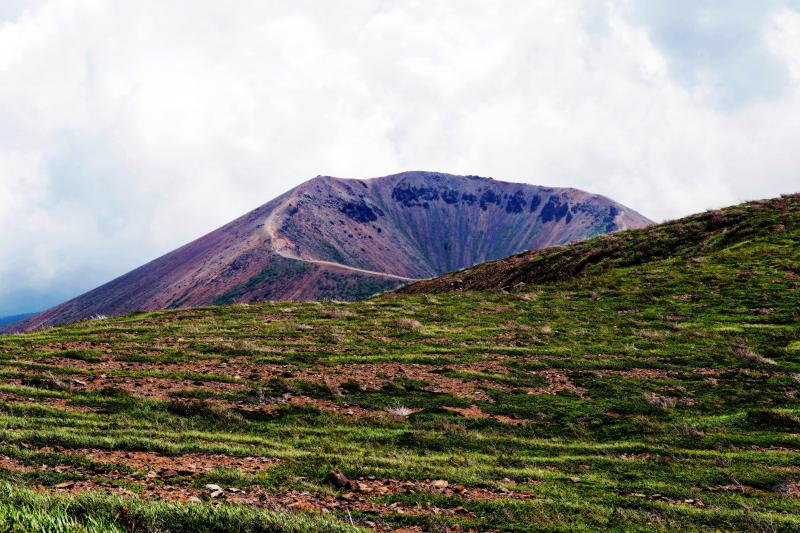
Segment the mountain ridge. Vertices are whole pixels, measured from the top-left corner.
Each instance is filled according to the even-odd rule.
[[[4,316],[0,317],[0,328],[6,327],[14,324],[28,318],[36,315],[38,313],[22,313],[20,314]]]

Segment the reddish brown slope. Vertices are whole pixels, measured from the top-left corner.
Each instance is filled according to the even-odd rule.
[[[221,228],[96,289],[13,326],[13,330],[26,330],[102,315],[117,315],[133,311],[264,300],[319,299],[356,299],[396,287],[410,280],[433,276],[520,251],[583,239],[596,234],[649,224],[647,218],[608,199],[581,191],[501,182],[490,179],[424,172],[410,172],[366,180],[350,180],[319,176]]]

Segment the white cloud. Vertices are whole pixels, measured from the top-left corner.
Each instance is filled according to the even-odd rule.
[[[777,94],[722,109],[715,100],[726,71],[713,76],[713,84],[674,76],[673,58],[636,14],[632,1],[503,0],[323,2],[172,0],[41,0],[9,3],[0,18],[0,314],[48,303],[92,287],[208,231],[318,173],[364,178],[409,169],[429,169],[583,188],[605,194],[660,220],[715,206],[797,190],[799,128],[792,123],[800,105],[799,15],[776,2],[755,42],[786,72],[787,84]]]

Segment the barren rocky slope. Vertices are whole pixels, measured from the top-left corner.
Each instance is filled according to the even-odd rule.
[[[486,178],[426,172],[411,172],[364,180],[318,176],[223,227],[94,290],[13,326],[13,330],[26,330],[103,315],[117,315],[137,311],[265,300],[358,299],[421,278],[426,278],[521,251],[580,240],[601,233],[645,226],[650,222],[641,215],[602,196],[577,190],[501,182]]]

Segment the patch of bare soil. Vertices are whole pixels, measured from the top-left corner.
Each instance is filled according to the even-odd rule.
[[[352,364],[340,365],[334,368],[323,367],[298,371],[293,377],[312,381],[323,382],[331,386],[338,387],[347,382],[356,382],[365,390],[378,390],[391,383],[397,378],[404,378],[427,382],[425,390],[484,401],[493,401],[483,389],[487,387],[505,389],[509,388],[494,381],[477,379],[468,381],[457,378],[445,376],[433,371],[437,368],[426,365],[392,363],[376,363],[374,364]],[[446,368],[461,370],[476,369],[467,365],[452,364]]]
[[[540,394],[553,395],[562,392],[569,392],[582,397],[586,394],[586,389],[574,385],[566,373],[556,370],[542,370],[534,373],[545,377],[548,383],[547,385],[542,387],[527,388],[523,389],[529,394]]]
[[[104,351],[112,349],[112,345],[106,342],[86,341],[67,341],[65,342],[61,342],[51,343],[43,345],[44,350],[45,349],[56,351],[69,350],[102,350]]]
[[[94,391],[110,388],[120,389],[138,397],[166,400],[170,398],[172,393],[193,388],[201,388],[214,393],[223,394],[248,388],[245,384],[211,381],[195,382],[188,380],[154,377],[137,378],[114,376],[96,375],[86,382],[85,390]]]
[[[157,473],[162,477],[165,472],[173,471],[177,475],[190,476],[218,468],[234,469],[243,472],[253,473],[271,467],[278,463],[277,459],[262,457],[234,457],[217,454],[199,454],[195,453],[172,456],[167,456],[149,452],[116,450],[79,449],[75,450],[59,450],[63,453],[68,453],[80,456],[85,456],[97,462],[126,466],[138,470],[146,470]]]
[[[529,420],[517,419],[501,415],[493,415],[485,413],[477,406],[474,404],[467,408],[449,407],[445,406],[444,409],[459,414],[465,418],[486,419],[493,419],[509,425],[525,425],[529,423]]]
[[[31,466],[23,464],[23,463],[16,459],[5,455],[0,454],[0,469],[21,472],[30,472],[35,470],[35,468]]]
[[[776,490],[778,493],[784,496],[794,498],[800,498],[800,482],[788,482],[779,486]]]

